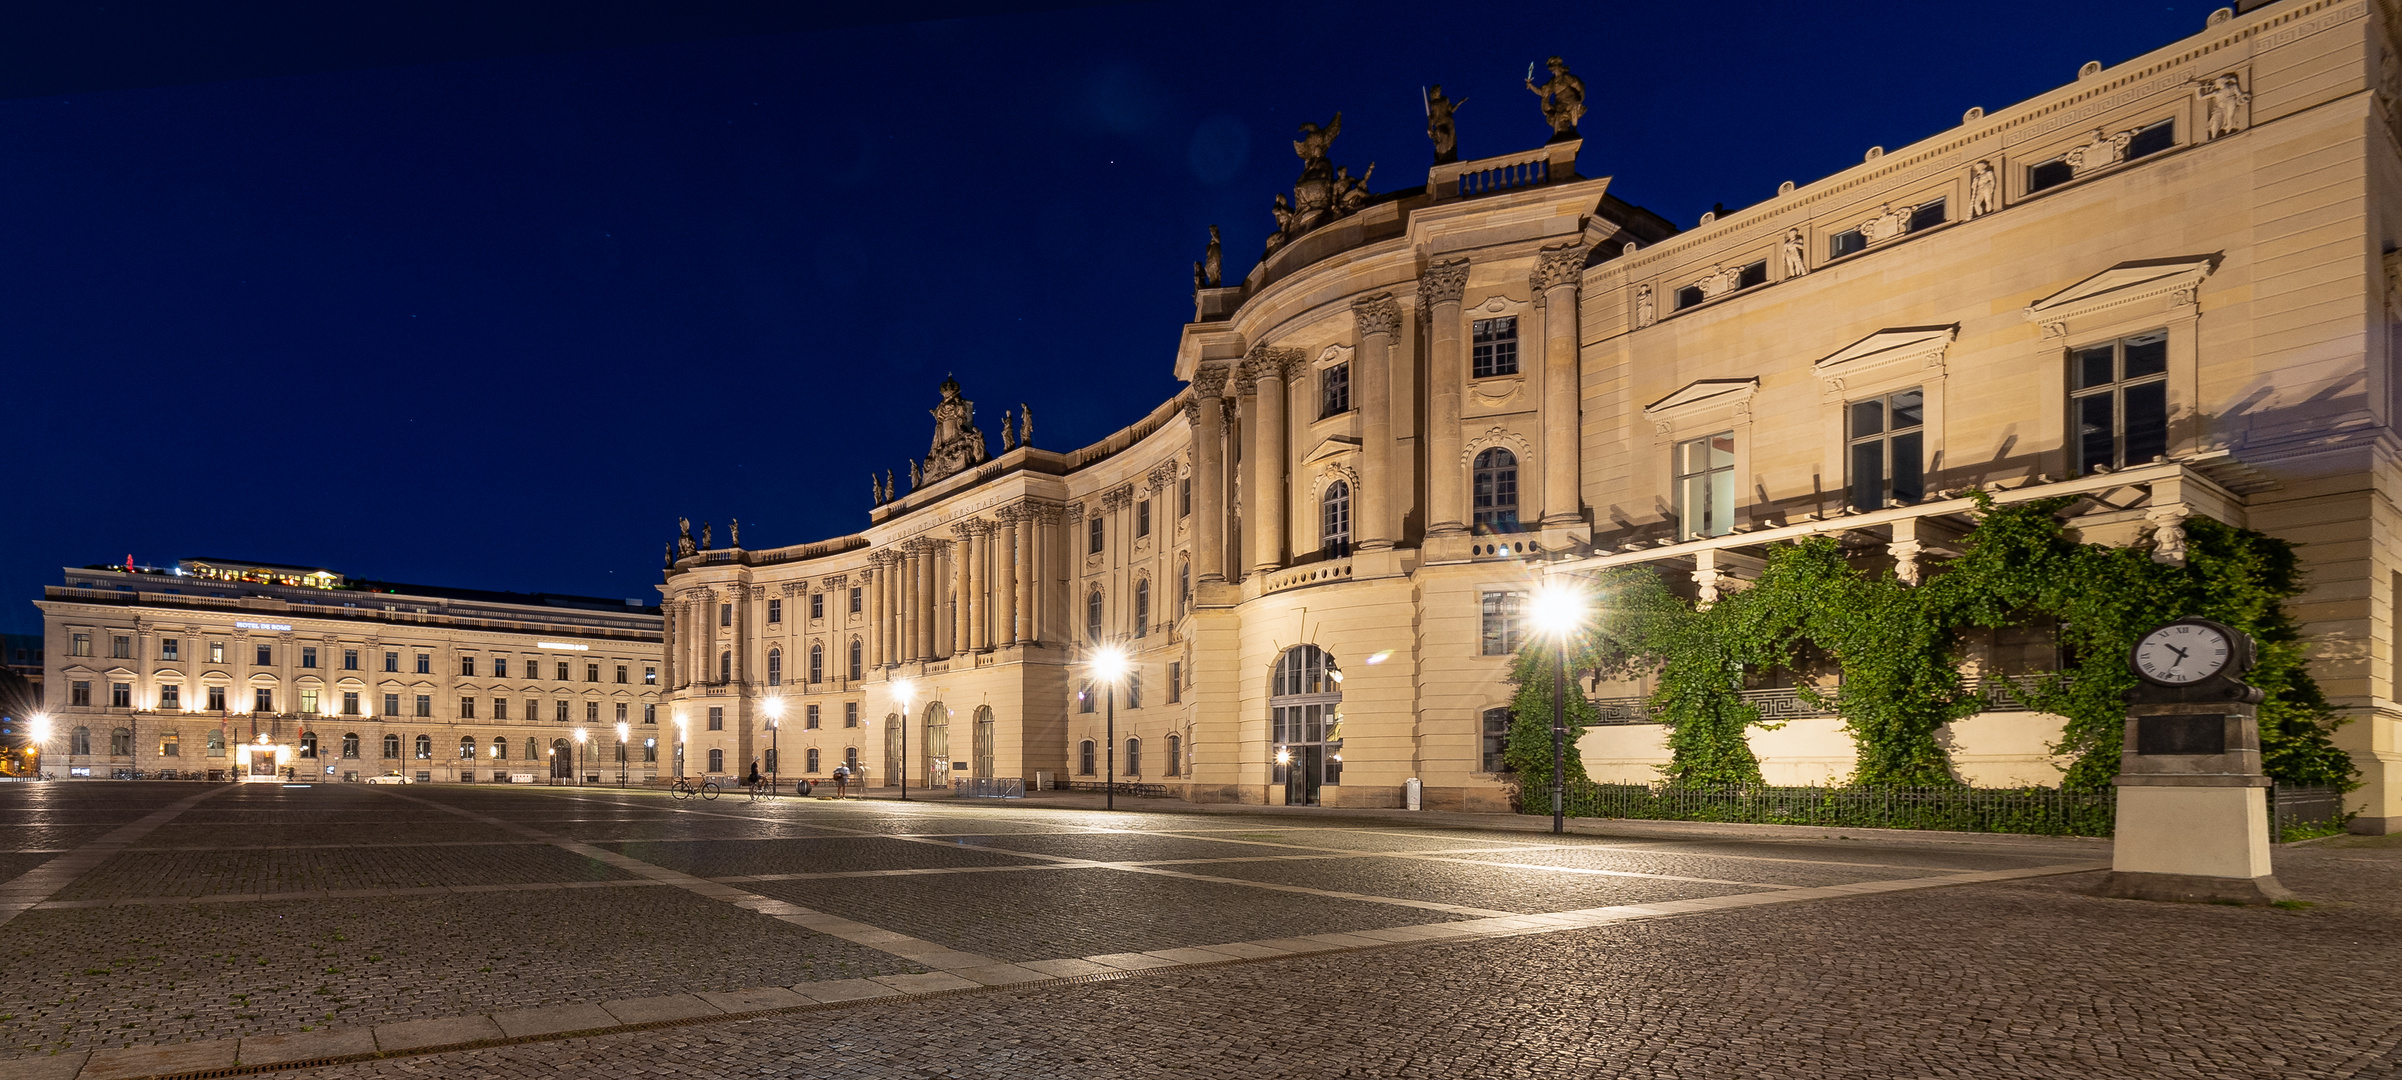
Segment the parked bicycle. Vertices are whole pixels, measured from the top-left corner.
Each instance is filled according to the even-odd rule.
[[[687,778],[677,777],[670,788],[670,795],[678,799],[690,799],[697,795],[706,800],[716,800],[721,792],[717,783],[705,781],[696,787]]]

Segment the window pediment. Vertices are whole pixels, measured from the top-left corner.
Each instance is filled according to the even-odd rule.
[[[2166,308],[2191,307],[2197,303],[2198,284],[2213,272],[2223,256],[2219,253],[2122,262],[2024,308],[2026,319],[2039,325],[2042,338],[2068,337],[2070,321],[2121,308],[2149,303]]]
[[[1759,378],[1742,379],[1697,380],[1643,408],[1646,417],[1656,422],[1674,419],[1677,415],[1718,407],[1733,407],[1748,403],[1759,387]]]
[[[1343,454],[1358,451],[1361,446],[1361,440],[1355,436],[1341,435],[1329,435],[1302,457],[1304,463],[1314,463]]]
[[[1957,336],[1958,323],[1940,326],[1886,328],[1862,339],[1814,363],[1814,374],[1821,380],[1823,392],[1832,395],[1844,394],[1847,383],[1872,374],[1899,373],[1898,369],[1943,369],[1949,345]]]

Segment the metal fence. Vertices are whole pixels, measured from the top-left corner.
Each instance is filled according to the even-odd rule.
[[[1119,781],[1113,785],[1117,794],[1139,797],[1166,797],[1169,793],[1167,785]],[[1102,781],[1054,780],[1052,790],[1107,792],[1113,788],[1112,784]]]
[[[2270,789],[2269,804],[2272,842],[2283,842],[2340,831],[2350,818],[2344,808],[2344,790],[2336,787],[2280,787]]]
[[[1564,803],[1570,816],[1618,818],[2088,836],[2111,835],[2115,789],[2091,791],[2044,788],[2004,789],[1948,788],[1922,789],[1876,789],[1808,786],[1688,787],[1588,783],[1570,786]],[[1527,813],[1549,813],[1549,788],[1531,784],[1523,793],[1523,807]]]
[[[1009,798],[1023,798],[1025,794],[1025,781],[1021,778],[1012,777],[1008,778],[967,778],[954,780],[955,795],[962,797]]]

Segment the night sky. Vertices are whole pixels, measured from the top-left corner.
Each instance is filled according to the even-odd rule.
[[[1611,192],[1688,227],[1716,202],[1737,207],[1956,125],[1969,105],[1997,109],[2201,29],[2209,7],[2027,0],[2012,4],[1132,4],[805,30],[795,17],[632,21],[613,3],[585,34],[432,14],[145,28],[61,16],[39,26],[0,14],[11,74],[0,81],[0,392],[8,403],[0,550],[0,631],[39,632],[35,599],[61,566],[204,555],[314,565],[394,581],[650,599],[676,516],[742,524],[747,548],[819,540],[865,526],[869,475],[926,453],[937,383],[955,372],[997,452],[1000,411],[1031,403],[1038,447],[1071,450],[1134,421],[1175,390],[1173,352],[1208,223],[1224,226],[1228,283],[1249,270],[1299,165],[1288,148],[1294,126],[1344,113],[1332,158],[1380,192],[1423,184],[1428,160],[1418,89],[1439,81],[1457,101],[1463,158],[1528,149],[1549,134],[1521,80],[1529,62],[1562,53],[1590,91],[1581,172],[1616,177]]]

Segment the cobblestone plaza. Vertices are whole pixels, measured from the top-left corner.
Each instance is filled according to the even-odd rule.
[[[2089,896],[2108,853],[2103,842],[1591,823],[1564,838],[1526,830],[1533,820],[1252,810],[1207,813],[1144,799],[1133,813],[991,801],[674,801],[662,793],[605,789],[50,783],[0,786],[14,847],[0,854],[7,964],[0,976],[0,1077],[117,1078],[302,1068],[318,1075],[1302,1076],[2390,1076],[2402,1024],[2377,1018],[2397,986],[2391,881],[2402,847],[2366,836],[2282,849],[2277,873],[2313,904],[2288,910],[2110,901]]]

